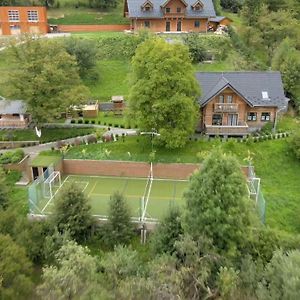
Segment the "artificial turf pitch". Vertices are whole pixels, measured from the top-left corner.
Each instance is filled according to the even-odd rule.
[[[140,218],[143,210],[143,206],[142,197],[149,193],[149,200],[146,206],[145,218],[160,219],[167,211],[169,207],[173,205],[182,206],[184,202],[183,199],[183,193],[187,186],[188,181],[183,181],[163,179],[153,179],[150,191],[148,191],[149,187],[149,183],[147,178],[134,178],[112,177],[84,176],[70,175],[63,180],[62,185],[52,199],[42,199],[39,204],[40,210],[47,214],[51,213],[52,211],[55,200],[64,186],[73,183],[83,191],[88,198],[91,206],[92,214],[99,216],[107,216],[108,212],[110,196],[117,191],[121,192],[124,195],[131,210],[132,217]],[[146,201],[145,200],[144,206],[145,208]]]

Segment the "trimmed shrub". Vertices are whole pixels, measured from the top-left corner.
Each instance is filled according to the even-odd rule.
[[[78,124],[82,124],[83,122],[82,118],[81,120],[80,118],[78,121]]]
[[[95,124],[95,120],[91,120],[91,124]]]
[[[92,136],[88,136],[87,139],[88,144],[97,143],[97,139],[95,135],[90,135]]]
[[[85,124],[89,124],[91,122],[88,120],[84,120],[84,122]]]

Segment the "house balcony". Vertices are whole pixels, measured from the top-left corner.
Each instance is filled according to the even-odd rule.
[[[225,125],[205,125],[205,132],[207,135],[218,136],[246,136],[249,132],[249,127],[247,123],[245,122],[239,122],[238,125],[233,126]]]
[[[214,112],[219,113],[237,113],[238,111],[238,104],[230,103],[218,103],[214,104]]]
[[[164,18],[181,18],[185,17],[185,12],[179,12],[181,13],[175,12],[169,12],[171,13],[166,13],[164,14]]]

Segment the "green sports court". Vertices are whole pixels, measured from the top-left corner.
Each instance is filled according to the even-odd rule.
[[[96,216],[105,218],[108,214],[109,202],[111,196],[114,192],[119,191],[124,195],[131,210],[132,216],[135,219],[155,220],[160,218],[165,214],[169,207],[173,205],[182,206],[184,203],[183,194],[188,184],[188,180],[178,180],[162,179],[121,177],[74,175],[69,175],[62,178],[57,178],[51,182],[51,192],[49,192],[49,184],[43,180],[33,183],[29,189],[30,209],[32,214],[51,214],[53,209],[54,202],[59,196],[64,186],[74,183],[88,198],[91,206],[92,214]]]

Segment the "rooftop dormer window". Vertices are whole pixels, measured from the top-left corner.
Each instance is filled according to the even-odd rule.
[[[191,9],[195,11],[199,11],[203,10],[204,5],[203,4],[202,2],[198,0],[199,1],[196,1],[191,7],[193,8]]]
[[[142,11],[146,11],[148,12],[153,10],[153,5],[151,1],[147,0],[141,7]]]

